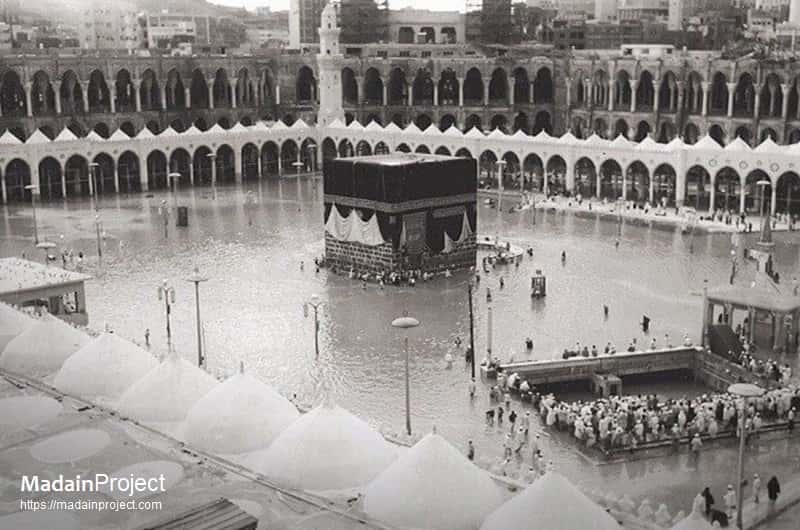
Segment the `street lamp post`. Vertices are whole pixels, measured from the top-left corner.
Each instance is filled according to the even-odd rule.
[[[89,165],[90,173],[90,177],[92,180],[92,188],[94,197],[95,211],[99,211],[99,196],[97,184],[97,170],[100,165],[96,162],[91,162]]]
[[[492,342],[493,314],[492,303],[489,299],[487,302],[487,361],[491,362],[492,356]]]
[[[318,312],[323,303],[315,293],[309,301],[304,304],[304,315],[308,317],[308,308],[311,307],[314,313],[314,336],[315,354],[315,358],[319,359],[319,340],[318,342],[319,327]]]
[[[316,170],[316,159],[315,157],[317,145],[312,142],[308,144],[307,149],[309,152],[309,156],[311,167],[311,171],[313,174]]]
[[[36,213],[36,193],[39,189],[38,185],[31,184],[25,186],[24,189],[31,191],[31,196],[32,214],[34,229],[34,244],[39,245],[38,229]]]
[[[96,236],[97,249],[98,259],[98,266],[102,268],[102,239],[101,235],[102,231],[102,222],[99,214],[96,214],[95,218]]]
[[[469,326],[470,324],[469,333],[470,341],[469,345],[470,351],[471,375],[473,380],[475,377],[475,365],[476,361],[475,357],[474,334],[474,326],[473,303],[473,282],[471,279],[468,283],[469,316]]]
[[[748,399],[763,395],[764,390],[757,385],[745,383],[738,383],[729,386],[728,392],[733,395],[741,398],[741,410],[739,416],[739,436],[740,438],[738,460],[736,489],[737,493],[737,506],[736,523],[738,528],[742,530],[743,478],[743,474],[745,442],[747,435],[745,431],[747,408],[747,403]]]
[[[199,288],[199,284],[210,279],[200,274],[198,267],[195,267],[192,275],[184,280],[194,283],[195,289],[196,313],[197,343],[198,367],[205,369],[207,365],[206,358],[203,351],[200,310]]]
[[[167,337],[168,353],[172,353],[172,348],[171,327],[170,322],[171,306],[175,301],[175,289],[169,285],[167,280],[165,278],[162,283],[158,288],[158,297],[159,301],[163,300],[165,303],[166,329]]]
[[[405,386],[406,430],[408,435],[411,436],[410,401],[410,387],[409,364],[408,335],[404,336],[405,360]],[[417,319],[408,316],[406,311],[403,317],[399,317],[392,321],[392,326],[399,329],[407,329],[417,327],[420,323]]]
[[[771,185],[770,181],[766,180],[759,180],[756,184],[760,189],[761,200],[760,201],[760,209],[761,223],[760,238],[758,242],[761,245],[769,246],[773,245],[771,234],[771,228],[769,225],[770,221],[767,217],[765,209],[765,195],[767,186]]]

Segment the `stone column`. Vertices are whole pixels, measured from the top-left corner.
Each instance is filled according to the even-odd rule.
[[[636,111],[636,103],[637,97],[636,90],[637,92],[638,81],[634,80],[629,80],[629,85],[631,90],[631,94],[630,111],[632,113]]]
[[[187,110],[191,108],[191,93],[190,88],[186,87],[184,88],[185,106]]]
[[[259,179],[262,178],[262,158],[260,152],[257,158],[257,174]]]
[[[32,83],[27,81],[24,85],[25,96],[26,102],[26,108],[27,112],[26,113],[28,117],[32,117],[33,113],[32,112]]]
[[[190,158],[188,167],[190,183],[194,186],[195,184],[194,168],[193,159],[191,159]]]
[[[776,193],[777,195],[777,186],[773,185],[772,187],[771,185],[771,202],[770,207],[771,215],[775,215],[776,214],[777,200]]]
[[[382,90],[382,105],[385,106],[387,105],[388,97],[388,92],[387,85],[383,83]]]
[[[726,83],[728,93],[727,106],[727,117],[730,118],[733,116],[734,98],[736,86],[736,83]]]
[[[788,106],[789,92],[791,87],[787,84],[783,83],[785,84],[781,84],[782,96],[782,103],[781,116],[784,121],[788,118]]]
[[[714,212],[715,208],[715,189],[716,183],[712,175],[712,178],[710,182],[710,193],[709,212]]]
[[[136,111],[141,113],[142,107],[141,96],[141,92],[140,90],[142,82],[140,79],[133,79],[133,83],[135,91],[135,97]]]
[[[280,96],[281,92],[280,90],[280,86],[277,82],[275,88],[275,103],[276,105],[280,105],[281,101],[281,97]]]
[[[230,102],[231,108],[236,109],[237,107],[237,91],[236,87],[238,79],[234,77],[229,78],[229,85],[231,92]]]
[[[648,189],[649,187],[648,194],[648,198],[651,205],[654,205],[655,201],[654,194],[654,188],[652,178],[651,178],[649,182]]]
[[[607,109],[610,113],[614,111],[614,98],[615,96],[614,91],[615,85],[614,81],[610,80],[608,82],[608,96]]]
[[[775,85],[769,83],[768,88],[770,95],[769,115],[770,117],[775,115],[775,108],[777,88]]]
[[[66,168],[62,167],[60,168],[61,172],[61,179],[62,197],[67,197],[66,178],[66,174],[65,169]]]
[[[53,84],[54,95],[55,109],[56,114],[59,115],[61,114],[61,98],[60,94],[61,82],[56,80]]]
[[[567,111],[570,107],[572,102],[571,99],[571,82],[570,78],[567,78],[566,89]]]
[[[117,96],[116,89],[116,85],[115,83],[110,86],[109,92],[109,97],[110,109],[111,113],[116,113],[116,100]]]
[[[356,99],[359,106],[364,104],[365,96],[364,80],[363,76],[356,76],[356,83],[357,97]]]
[[[160,99],[161,107],[162,111],[167,109],[166,94],[166,87],[162,84],[160,87]]]
[[[535,104],[534,91],[534,83],[529,81],[528,99],[528,103],[531,104]]]
[[[3,205],[7,202],[7,192],[5,178],[0,178],[0,198]]]
[[[701,82],[703,95],[701,116],[705,117],[708,115],[709,97],[710,83],[706,82]]]
[[[88,94],[88,81],[81,83],[81,87],[82,97],[83,101],[84,113],[90,113]]]
[[[654,93],[653,96],[653,113],[656,114],[658,113],[660,105],[660,95],[659,84],[655,79],[652,83]]]
[[[757,89],[755,96],[753,113],[753,117],[754,119],[758,119],[760,115],[761,92],[761,90]]]
[[[740,186],[739,199],[739,212],[740,214],[745,212],[745,207],[746,195],[744,186]]]
[[[622,187],[620,197],[620,199],[624,200],[626,199],[627,181],[627,171],[623,169],[622,174]]]
[[[484,106],[488,106],[489,104],[489,93],[490,81],[488,80],[484,80],[483,102]]]
[[[242,168],[241,149],[234,149],[234,173],[235,183],[242,183]]]
[[[676,112],[681,112],[683,108],[685,96],[684,83],[683,81],[676,81],[677,89],[677,99]]]
[[[116,161],[112,160],[113,175],[114,185],[114,192],[118,194],[119,188],[119,176],[118,165]]]
[[[588,79],[584,79],[584,98],[585,108],[589,109],[593,108],[594,104],[593,100],[594,96],[593,85]]]
[[[513,75],[509,79],[508,102],[509,106],[513,106],[515,103],[514,98],[515,100],[514,91],[515,91],[516,79]]]
[[[439,106],[439,104],[438,83],[433,83],[433,105],[435,106]]]
[[[412,107],[414,103],[413,94],[413,85],[408,84],[407,88],[408,92],[407,94],[408,100],[408,107]]]
[[[457,79],[458,83],[459,97],[459,107],[463,107],[464,105],[464,98],[463,89],[464,79],[460,77],[458,78]]]
[[[213,89],[214,83],[214,79],[213,78],[209,79],[206,79],[208,96],[208,109],[215,109],[214,98]]]

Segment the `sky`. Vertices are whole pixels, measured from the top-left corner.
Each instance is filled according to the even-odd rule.
[[[433,10],[463,10],[465,6],[465,0],[390,0],[390,7],[393,9],[400,9],[406,7],[422,8]],[[289,6],[289,0],[208,0],[213,3],[227,6],[244,7],[251,10],[261,6],[268,6],[275,10],[287,10]]]

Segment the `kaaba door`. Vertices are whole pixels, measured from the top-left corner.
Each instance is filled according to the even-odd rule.
[[[409,267],[418,268],[422,266],[422,258],[426,242],[426,212],[418,212],[404,215],[404,220],[406,231],[406,246]]]

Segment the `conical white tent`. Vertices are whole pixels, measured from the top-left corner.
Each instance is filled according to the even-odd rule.
[[[211,375],[173,353],[130,387],[121,396],[117,407],[120,414],[147,422],[178,422],[184,420],[192,406],[219,383]]]
[[[110,333],[103,333],[67,359],[54,379],[54,386],[62,391],[89,398],[102,398],[116,400],[128,388],[158,365],[158,361],[148,352],[131,342],[117,335]]]
[[[67,358],[82,347],[89,343],[91,337],[82,331],[53,316],[48,315],[8,342],[0,357],[0,368],[16,373],[36,377],[42,377],[58,371]]]
[[[544,530],[620,530],[620,525],[606,511],[583,494],[564,477],[551,471],[535,481],[522,492],[501,506],[486,518],[480,530]]]
[[[703,513],[704,509],[704,501],[701,495],[695,497],[693,504],[693,510],[688,516],[682,519],[676,524],[669,530],[713,530],[712,526],[705,517]]]
[[[303,415],[280,434],[266,451],[254,463],[254,468],[268,477],[288,487],[307,490],[342,490],[367,484],[396,459],[397,454],[393,447],[366,423],[341,407],[333,405],[322,405]]]
[[[375,479],[365,490],[363,504],[365,513],[377,519],[402,528],[422,528],[434,530],[477,530],[485,518],[503,502],[498,488],[486,472],[476,466],[438,434],[433,433],[426,436],[401,456]]]
[[[0,354],[9,342],[23,332],[36,323],[34,319],[22,312],[4,303],[0,303]]]
[[[266,448],[282,431],[299,418],[299,413],[294,405],[270,387],[248,374],[238,373],[210,391],[193,406],[188,413],[184,434],[186,442],[203,450],[223,454],[237,454]]]

